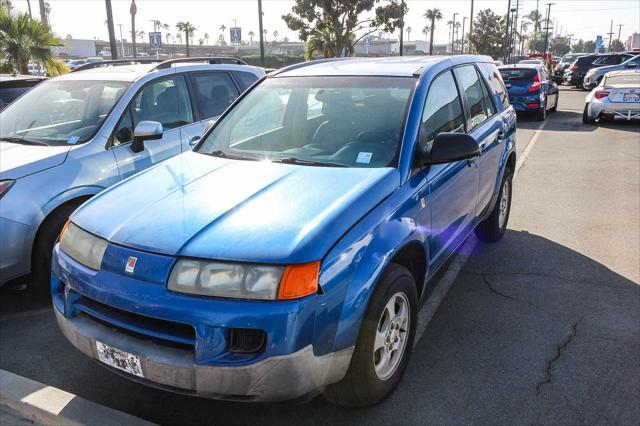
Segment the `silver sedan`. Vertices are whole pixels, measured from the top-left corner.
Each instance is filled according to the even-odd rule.
[[[583,114],[583,123],[594,123],[606,119],[623,118],[627,120],[636,119],[640,119],[640,70],[631,70],[627,71],[616,71],[607,73],[598,86],[593,89],[586,98],[586,102]]]

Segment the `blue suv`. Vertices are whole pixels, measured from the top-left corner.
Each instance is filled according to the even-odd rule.
[[[43,82],[19,98],[0,113],[0,285],[23,277],[31,273],[33,285],[48,295],[52,247],[70,213],[86,200],[108,187],[152,165],[191,149],[209,126],[241,92],[264,75],[264,71],[233,58],[185,58],[155,63],[131,63],[127,61],[106,61],[86,65],[71,73]],[[142,144],[142,136],[155,141]]]
[[[335,403],[359,405],[378,403],[398,384],[410,359],[420,302],[429,292],[429,280],[474,230],[481,239],[495,242],[503,236],[508,222],[515,165],[515,113],[510,104],[499,72],[490,57],[464,55],[452,57],[430,57],[327,60],[296,65],[268,75],[235,102],[194,149],[163,162],[99,194],[73,213],[54,250],[51,289],[58,324],[71,344],[115,372],[142,383],[206,397],[254,401],[271,401],[306,398],[321,392]]]

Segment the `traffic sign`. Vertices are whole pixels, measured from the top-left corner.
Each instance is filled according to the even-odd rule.
[[[161,33],[159,32],[150,32],[149,35],[150,46],[150,50],[155,51],[160,51],[162,48],[162,44]]]
[[[597,35],[596,40],[595,53],[599,53],[601,49],[603,46],[603,38],[601,35]]]
[[[241,42],[241,28],[239,27],[233,27],[231,28],[230,29],[230,37],[231,43],[236,44],[240,44]]]
[[[371,45],[372,43],[372,37],[365,37],[364,42],[365,45]]]

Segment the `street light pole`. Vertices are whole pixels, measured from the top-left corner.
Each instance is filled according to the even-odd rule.
[[[505,48],[503,61],[505,64],[509,61],[507,59],[508,57],[508,53],[510,49],[510,46],[508,46],[509,42],[510,27],[511,5],[511,0],[508,0],[507,17],[506,23],[505,38],[505,42],[504,44]]]
[[[545,54],[548,50],[549,46],[549,42],[548,37],[549,39],[549,32],[550,26],[549,28],[550,20],[550,14],[551,6],[556,4],[554,3],[545,3],[548,7],[546,23],[545,32],[545,48],[544,52]]]
[[[403,57],[403,46],[404,38],[403,40],[404,28],[404,20],[405,16],[404,11],[405,4],[404,0],[401,3],[402,12],[402,16],[400,30],[400,38],[399,55]]]
[[[461,54],[464,54],[465,30],[465,26],[467,18],[468,19],[467,17],[463,17],[462,33],[461,50]]]
[[[125,47],[122,32],[122,28],[123,24],[117,24],[119,27],[120,39],[122,58],[123,58],[126,56],[125,51]]]
[[[613,20],[611,20],[611,23],[610,32],[606,34],[610,35],[609,36],[608,46],[607,51],[609,52],[610,50],[612,38],[613,32]]]
[[[456,15],[460,14],[456,12],[456,13],[453,14],[452,29],[452,35],[451,52],[452,56],[455,52],[454,53],[455,48],[454,46],[455,40],[455,25]]]
[[[130,5],[131,23],[132,48],[132,56],[134,60],[137,58],[136,34],[135,23],[135,16],[137,12],[137,8],[135,2],[135,0],[132,0],[131,7]]]
[[[471,36],[473,29],[473,22],[474,4],[474,0],[471,0],[471,4],[470,19],[469,17],[470,23],[469,30],[470,36]],[[469,41],[469,46],[468,53],[472,53],[471,45]]]
[[[265,68],[264,40],[263,23],[262,17],[263,15],[262,8],[262,0],[258,0],[259,23],[260,48],[261,66]]]
[[[115,38],[115,34],[113,20],[112,9],[111,4],[111,0],[105,0],[106,11],[107,15],[107,21],[109,37],[110,46],[111,54],[111,59],[115,60],[118,59],[116,39]]]

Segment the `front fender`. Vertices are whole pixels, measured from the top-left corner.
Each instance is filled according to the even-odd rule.
[[[47,202],[42,209],[43,217],[45,217],[58,207],[67,202],[80,197],[92,197],[106,188],[94,185],[89,185],[87,186],[82,186],[68,189],[58,194]]]
[[[369,217],[352,229],[328,255],[323,266],[324,271],[321,283],[326,299],[326,309],[319,319],[318,324],[322,326],[316,337],[316,343],[321,353],[336,351],[354,346],[372,293],[379,279],[393,258],[402,248],[411,243],[417,243],[426,248],[426,230],[416,224],[413,219],[399,216],[373,224],[373,218]]]

